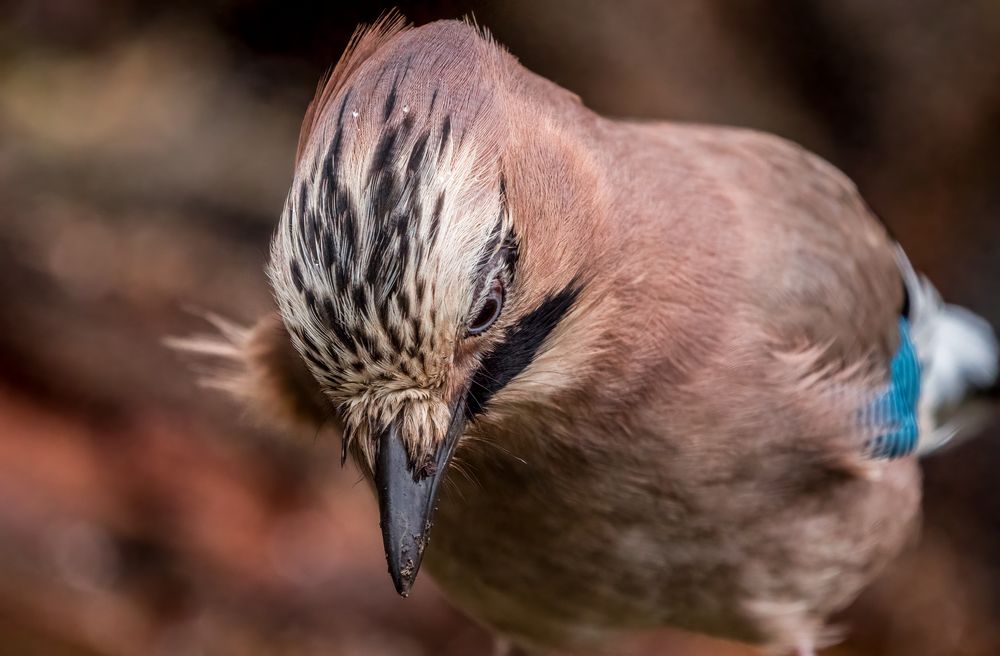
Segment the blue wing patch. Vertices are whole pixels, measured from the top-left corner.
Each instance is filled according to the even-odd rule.
[[[891,362],[891,379],[888,386],[861,414],[864,424],[882,432],[868,442],[868,453],[872,458],[892,459],[909,455],[916,449],[919,435],[918,420],[917,416],[921,382],[921,369],[911,337],[908,320],[901,317],[899,321],[900,340],[898,349]]]

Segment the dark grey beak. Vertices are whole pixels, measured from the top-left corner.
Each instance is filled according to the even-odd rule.
[[[380,518],[384,547],[389,571],[397,592],[403,597],[407,597],[419,570],[433,520],[439,484],[444,476],[455,447],[465,427],[464,394],[460,401],[452,406],[452,416],[445,439],[427,462],[412,463],[400,433],[398,423],[394,421],[380,434],[375,464],[374,478],[380,509]]]

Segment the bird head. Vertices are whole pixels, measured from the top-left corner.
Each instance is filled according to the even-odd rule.
[[[452,21],[404,31],[400,19],[389,18],[357,36],[320,90],[304,121],[294,180],[273,242],[269,273],[282,317],[295,347],[343,421],[345,448],[371,476],[377,491],[386,556],[397,591],[405,597],[419,569],[442,479],[470,423],[487,415],[499,393],[524,379],[575,306],[581,289],[572,259],[585,257],[569,234],[550,233],[548,246],[532,236],[550,229],[519,214],[539,214],[531,203],[540,195],[525,187],[523,206],[513,204],[507,178],[518,166],[508,155],[513,59],[472,26]],[[522,385],[520,396],[559,389],[559,381],[549,378],[534,389]]]

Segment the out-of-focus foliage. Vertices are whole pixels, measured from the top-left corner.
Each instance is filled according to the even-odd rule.
[[[426,578],[406,602],[395,597],[384,569],[373,501],[353,470],[339,471],[335,439],[328,433],[288,440],[256,426],[228,401],[195,388],[189,368],[160,344],[163,335],[190,332],[202,324],[188,308],[208,308],[247,321],[271,305],[261,265],[289,181],[298,123],[320,73],[335,60],[357,22],[373,20],[384,7],[362,3],[322,3],[322,8],[273,2],[149,3],[132,0],[41,0],[6,5],[0,12],[0,654],[484,654],[487,635],[445,604]],[[569,88],[598,111],[616,115],[729,123],[769,130],[805,144],[848,172],[912,256],[949,298],[1000,322],[1000,5],[990,0],[804,0],[800,2],[499,0],[479,2],[400,2],[416,22],[473,13],[529,67]],[[926,529],[918,545],[845,618],[853,630],[838,655],[974,656],[1000,653],[1000,482],[1000,433],[995,425],[981,438],[927,462]],[[746,649],[658,633],[622,647],[615,653],[746,654]]]

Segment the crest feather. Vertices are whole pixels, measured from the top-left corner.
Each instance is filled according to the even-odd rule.
[[[363,24],[355,30],[344,52],[332,70],[319,81],[316,94],[307,108],[299,133],[295,161],[299,162],[317,122],[331,102],[342,88],[344,83],[358,67],[393,38],[410,27],[405,17],[396,10],[392,8],[369,26]]]

